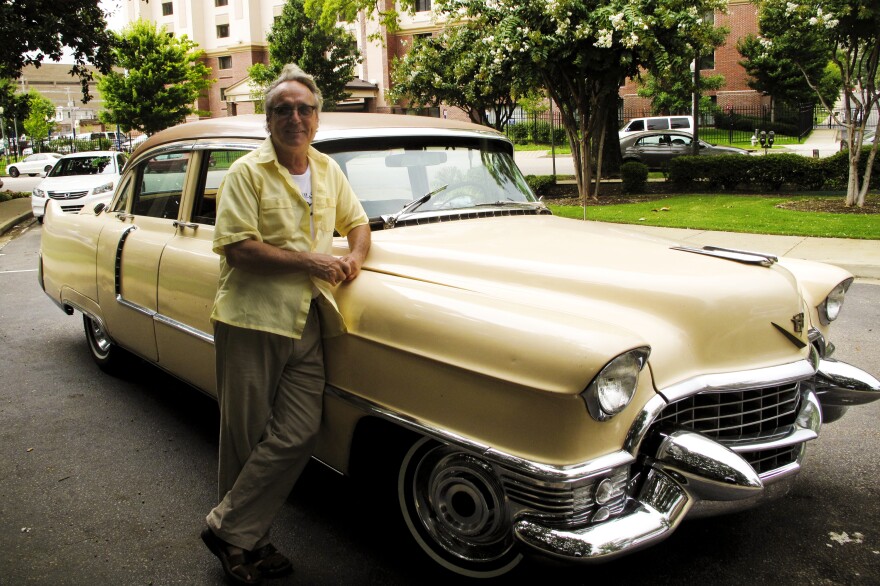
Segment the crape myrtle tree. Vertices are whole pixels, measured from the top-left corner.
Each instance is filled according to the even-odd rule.
[[[210,76],[211,71],[201,60],[205,52],[196,49],[197,45],[187,37],[170,36],[164,27],[158,28],[155,23],[139,20],[129,25],[120,33],[114,33],[115,45],[113,52],[116,64],[121,69],[100,77],[98,87],[104,99],[105,110],[100,113],[100,120],[106,124],[118,124],[125,133],[133,129],[151,134],[184,121],[187,115],[194,113],[204,114],[194,107],[196,100],[214,81]]]
[[[878,146],[876,137],[869,153],[864,177],[860,178],[858,170],[862,151],[861,147],[870,114],[880,109],[880,93],[878,89],[878,63],[880,59],[880,4],[875,0],[762,0],[759,11],[759,26],[765,45],[777,55],[783,55],[795,62],[810,86],[817,94],[826,109],[832,111],[836,122],[846,128],[846,143],[849,154],[849,172],[846,205],[863,207]],[[821,93],[819,79],[802,64],[804,53],[819,52],[834,63],[840,72],[843,85],[843,111],[834,111],[833,106]],[[872,128],[880,131],[880,120]]]
[[[491,126],[500,130],[507,124],[517,106],[517,97],[529,90],[507,60],[496,60],[488,48],[493,40],[472,20],[458,25],[446,27],[437,37],[417,38],[412,47],[403,57],[394,59],[391,75],[392,87],[387,96],[392,101],[405,101],[416,107],[446,104],[458,107],[465,111],[473,122]]]
[[[638,79],[637,96],[650,98],[652,112],[656,115],[664,115],[689,113],[692,107],[693,81],[689,60],[681,57],[674,57],[666,71],[657,73],[647,72]],[[700,87],[701,91],[709,91],[721,89],[725,83],[724,75],[715,75],[701,76]],[[701,96],[700,103],[700,110],[712,103],[708,96]]]
[[[84,103],[92,99],[87,87],[93,75],[88,66],[92,66],[102,73],[109,72],[113,63],[112,56],[113,39],[107,27],[106,16],[99,5],[99,0],[3,0],[0,4],[0,36],[4,40],[0,45],[0,78],[20,78],[22,68],[27,65],[39,66],[44,59],[60,62],[64,48],[68,48],[74,60],[70,73],[80,79]]]
[[[280,73],[286,63],[296,63],[305,71],[313,76],[322,94],[324,110],[334,110],[338,102],[349,96],[344,87],[354,76],[354,69],[361,59],[356,40],[351,34],[336,23],[320,24],[307,14],[303,0],[288,0],[284,6],[280,17],[276,20],[267,36],[270,54],[270,65],[254,64],[248,72],[258,94],[253,97],[261,99],[265,89]]]
[[[702,15],[726,8],[725,0],[656,0],[638,3],[627,0],[441,0],[438,9],[453,23],[470,22],[485,33],[484,49],[493,61],[505,64],[533,86],[546,88],[559,110],[572,152],[579,195],[585,199],[590,196],[594,167],[601,169],[601,156],[609,113],[624,78],[635,76],[640,67],[662,71],[676,55],[694,55],[712,46],[706,42],[715,26],[701,19]],[[616,142],[616,135],[607,138]]]

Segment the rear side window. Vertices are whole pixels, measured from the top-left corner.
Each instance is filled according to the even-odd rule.
[[[689,120],[684,117],[676,117],[671,119],[671,128],[675,129],[678,128],[690,128]]]
[[[667,118],[658,118],[654,119],[648,119],[648,130],[662,130],[669,129],[669,123]]]

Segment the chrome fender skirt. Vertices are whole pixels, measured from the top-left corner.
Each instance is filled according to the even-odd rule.
[[[870,374],[852,365],[830,359],[820,359],[818,368],[815,378],[815,390],[823,406],[845,406],[867,404],[880,398],[880,381]]]

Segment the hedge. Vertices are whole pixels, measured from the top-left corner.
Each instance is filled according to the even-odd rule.
[[[845,189],[848,179],[848,153],[844,151],[824,159],[815,159],[791,153],[756,156],[723,155],[719,156],[682,156],[671,160],[669,164],[669,180],[681,187],[700,187],[712,189],[735,189],[739,186],[747,189],[779,191],[784,187],[797,190]],[[880,187],[880,157],[872,167],[871,185]],[[860,161],[860,175],[864,174],[870,149],[864,148]]]

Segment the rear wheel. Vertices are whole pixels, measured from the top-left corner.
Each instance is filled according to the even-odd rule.
[[[513,569],[523,558],[514,545],[513,534],[501,484],[490,465],[473,454],[424,438],[414,444],[402,461],[398,479],[398,494],[401,510],[408,529],[420,546],[429,556],[448,570],[471,577],[489,578],[502,575]]]
[[[105,372],[116,374],[122,370],[130,356],[126,351],[115,344],[111,339],[100,322],[84,314],[83,318],[85,333],[91,355],[96,364]]]

